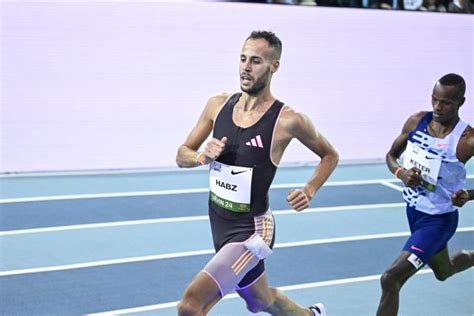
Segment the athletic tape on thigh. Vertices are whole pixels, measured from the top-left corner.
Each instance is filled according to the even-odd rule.
[[[203,270],[211,276],[217,284],[220,290],[222,296],[224,296],[231,291],[232,291],[248,272],[258,264],[259,260],[254,254],[245,247],[244,242],[239,243],[230,243],[221,248],[219,252],[213,257]]]
[[[264,214],[254,218],[255,228],[255,230],[256,234],[260,235],[264,242],[269,246],[271,245],[273,239],[274,227],[274,221],[272,213],[270,209]]]
[[[206,266],[203,270],[210,275],[217,284],[220,290],[222,296],[226,295],[236,287],[248,272],[256,266],[260,260],[256,255],[249,250],[245,244],[250,241],[250,244],[256,243],[259,250],[255,251],[259,256],[264,258],[271,254],[271,250],[269,247],[272,243],[273,239],[274,225],[273,216],[270,209],[264,214],[254,218],[255,228],[255,234],[245,241],[230,243],[222,247]]]

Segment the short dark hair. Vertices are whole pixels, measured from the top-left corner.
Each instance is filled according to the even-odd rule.
[[[457,86],[458,90],[457,96],[460,98],[463,98],[465,93],[466,88],[466,84],[465,81],[462,76],[459,75],[454,73],[449,73],[440,78],[438,81],[441,85],[448,86]]]
[[[274,56],[276,59],[280,59],[282,50],[282,43],[281,41],[273,32],[269,31],[263,31],[257,30],[259,31],[253,31],[246,40],[253,39],[265,39],[268,43],[269,47],[273,48],[275,52]]]

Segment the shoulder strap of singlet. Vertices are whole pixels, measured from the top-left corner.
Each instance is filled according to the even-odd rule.
[[[423,130],[429,123],[432,120],[433,116],[433,112],[427,112],[420,120],[417,125],[415,129],[416,130]]]
[[[235,93],[231,95],[230,95],[223,104],[216,115],[215,119],[216,121],[221,113],[225,112],[224,108],[230,107],[232,108],[239,99],[241,95],[241,93]]]
[[[460,137],[469,124],[460,119],[451,133],[455,136],[459,136]]]
[[[235,105],[235,104],[240,98],[242,94],[243,93],[234,93],[227,99],[223,106],[224,107],[228,106],[232,105],[231,106]]]

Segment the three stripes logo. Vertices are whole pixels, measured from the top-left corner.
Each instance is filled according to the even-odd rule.
[[[257,135],[257,136],[251,139],[250,141],[246,142],[246,144],[247,146],[263,148],[263,143],[260,135]]]

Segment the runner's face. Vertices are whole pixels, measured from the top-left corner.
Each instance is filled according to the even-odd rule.
[[[251,95],[255,95],[270,84],[271,76],[272,72],[271,71],[274,51],[273,48],[268,47],[268,42],[263,39],[249,39],[244,44],[240,57],[240,64],[239,69],[241,90]]]
[[[459,99],[457,86],[446,86],[442,85],[438,82],[435,86],[433,90],[432,98],[433,116],[434,121],[441,123],[447,123],[458,118],[458,110],[462,103]]]

